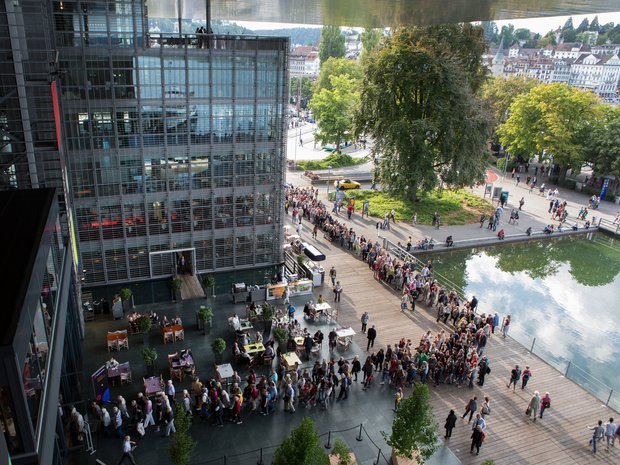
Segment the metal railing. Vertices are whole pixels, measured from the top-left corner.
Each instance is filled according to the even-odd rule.
[[[530,344],[527,340],[520,338],[518,334],[510,336],[530,352],[535,354],[560,372],[568,379],[573,381],[600,400],[613,409],[620,412],[620,392],[607,385],[573,362],[555,354],[553,350],[534,337]],[[415,269],[419,271],[424,266],[424,262],[384,237],[383,244],[385,249],[402,260],[408,260],[414,263]],[[462,299],[466,299],[466,291],[436,271],[432,274],[441,286],[454,288]]]
[[[600,218],[597,225],[599,229],[604,231],[613,233],[615,235],[620,235],[620,223],[616,223],[602,218]]]
[[[620,412],[620,395],[618,391],[609,386],[575,363],[553,353],[553,350],[540,341],[533,337],[530,347],[528,351],[538,356],[555,368],[567,378],[573,381],[600,400],[604,402],[606,406]],[[519,338],[512,336],[516,341],[523,345],[525,345]]]
[[[387,446],[382,447],[377,444],[366,430],[363,424],[359,424],[352,427],[340,430],[331,430],[318,436],[326,441],[324,445],[328,452],[336,438],[343,439],[349,448],[354,454],[358,451],[361,455],[368,456],[369,450],[374,456],[373,465],[390,465],[391,461],[382,450],[387,450]],[[261,465],[272,463],[276,450],[281,444],[276,445],[269,445],[236,454],[225,455],[204,461],[192,461],[190,465],[202,465],[213,464],[232,465],[254,463]],[[357,447],[350,447],[354,443]]]

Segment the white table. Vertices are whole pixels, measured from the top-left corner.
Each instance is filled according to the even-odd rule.
[[[350,327],[346,328],[342,328],[336,331],[336,333],[339,338],[350,337],[354,336],[357,333]]]
[[[226,379],[230,378],[234,375],[234,371],[231,364],[229,363],[225,363],[227,364],[218,365],[216,366],[216,370],[219,375],[221,379]]]
[[[331,308],[331,306],[327,303],[321,303],[315,305],[315,310],[320,313],[327,313]]]

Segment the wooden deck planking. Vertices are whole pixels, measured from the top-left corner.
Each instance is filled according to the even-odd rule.
[[[618,413],[606,407],[598,400],[512,339],[503,339],[497,332],[489,340],[485,353],[489,358],[492,371],[486,378],[485,386],[472,389],[441,385],[435,388],[430,384],[432,402],[441,434],[445,417],[452,407],[459,416],[463,414],[465,402],[474,394],[481,402],[486,394],[491,398],[492,414],[488,416],[488,436],[478,456],[469,454],[471,426],[460,419],[448,445],[464,464],[479,464],[486,458],[494,459],[499,464],[554,464],[618,463],[620,450],[617,446],[610,453],[604,452],[604,443],[595,457],[587,446],[591,433],[585,429],[586,424],[593,424],[599,419],[606,421],[610,416],[619,417]],[[414,313],[400,311],[400,295],[387,286],[375,280],[369,267],[354,255],[330,244],[321,238],[320,247],[327,255],[326,269],[334,265],[343,288],[342,300],[338,307],[338,323],[342,326],[352,326],[355,331],[354,342],[364,349],[367,342],[366,335],[361,332],[360,317],[367,310],[370,316],[369,326],[376,325],[377,337],[372,352],[398,342],[403,336],[417,342],[429,329],[435,334],[440,330],[451,331],[451,327],[435,322],[435,311],[418,304]],[[534,390],[551,392],[552,406],[545,413],[545,417],[534,422],[528,419],[524,413]],[[518,389],[514,392],[506,388],[510,371],[514,364],[529,365],[534,374],[525,390]],[[329,286],[325,286],[321,293],[329,300],[334,299]]]

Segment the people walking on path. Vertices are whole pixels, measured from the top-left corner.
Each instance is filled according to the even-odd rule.
[[[526,415],[529,417],[533,417],[533,421],[535,422],[537,418],[538,413],[540,406],[541,398],[540,400],[539,392],[535,390],[534,394],[530,400],[526,411]]]
[[[362,325],[361,330],[364,334],[365,333],[367,329],[367,325],[369,320],[369,316],[368,312],[364,312],[364,313],[361,318],[361,323]]]
[[[606,450],[607,451],[609,452],[610,448],[610,444],[611,444],[618,428],[616,424],[615,425],[614,420],[613,418],[609,418],[609,420],[605,425]]]
[[[403,398],[403,390],[402,388],[398,388],[397,392],[395,393],[394,400],[394,412],[398,412],[397,411],[401,402]]]
[[[336,270],[334,266],[332,266],[329,272],[329,275],[332,282],[332,286],[335,286],[336,284],[336,278],[337,274]]]
[[[475,447],[476,449],[476,455],[479,455],[480,448],[482,444],[484,434],[482,429],[481,426],[477,426],[473,431],[471,437],[472,440],[470,449],[470,453],[473,453],[474,449]]]
[[[477,396],[475,396],[469,400],[465,407],[465,411],[462,417],[464,420],[468,413],[469,413],[469,418],[468,422],[471,422],[473,416],[477,411],[478,409]]]
[[[486,415],[490,415],[491,414],[491,410],[490,401],[488,396],[485,396],[481,407],[480,412],[482,418],[485,418]]]
[[[532,375],[531,370],[530,372],[529,366],[526,366],[526,367],[522,374],[521,381],[521,389],[524,390],[528,382]]]
[[[513,393],[514,392],[516,388],[516,384],[519,380],[521,376],[521,371],[518,365],[515,365],[515,368],[511,370],[511,374],[510,378],[509,383],[507,386],[509,389],[512,384],[513,389]]]
[[[454,411],[455,410],[450,410],[449,414],[446,419],[444,427],[446,431],[445,438],[447,439],[451,438],[452,432],[452,431],[455,427],[457,419],[457,417]]]
[[[342,286],[341,286],[339,281],[337,281],[335,286],[333,290],[334,294],[334,301],[336,302],[340,302],[341,295],[342,291]]]
[[[124,464],[126,457],[132,465],[136,465],[136,462],[133,456],[132,452],[135,447],[136,443],[131,440],[130,436],[126,435],[124,439],[122,447],[123,449],[123,454],[119,462],[119,465]]]
[[[508,313],[504,319],[502,325],[502,333],[504,338],[506,338],[507,334],[508,334],[509,328],[511,321],[511,317]]]
[[[369,347],[374,347],[374,343],[377,333],[376,329],[374,324],[370,329],[368,329],[367,337],[368,341],[367,347],[367,351],[371,348]]]
[[[542,399],[541,400],[541,404],[539,418],[543,418],[544,411],[549,408],[550,408],[551,402],[549,392],[546,392]]]
[[[592,430],[593,433],[589,443],[592,447],[592,452],[596,454],[597,448],[597,442],[601,440],[604,437],[605,431],[602,420],[599,420],[596,426],[587,426],[587,429]]]

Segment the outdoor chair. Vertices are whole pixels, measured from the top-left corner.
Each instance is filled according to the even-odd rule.
[[[177,341],[182,340],[180,341],[184,341],[184,329],[180,329],[182,330],[178,330],[174,331],[174,339]]]
[[[124,335],[124,337],[120,337],[118,340],[118,349],[124,349],[128,350],[129,348],[128,339],[127,335]]]
[[[172,331],[164,330],[163,336],[164,340],[165,345],[166,344],[169,342],[174,342],[174,332]]]
[[[185,374],[183,369],[181,368],[174,368],[170,367],[170,378],[174,380],[175,379],[177,379],[182,382],[184,378]]]

